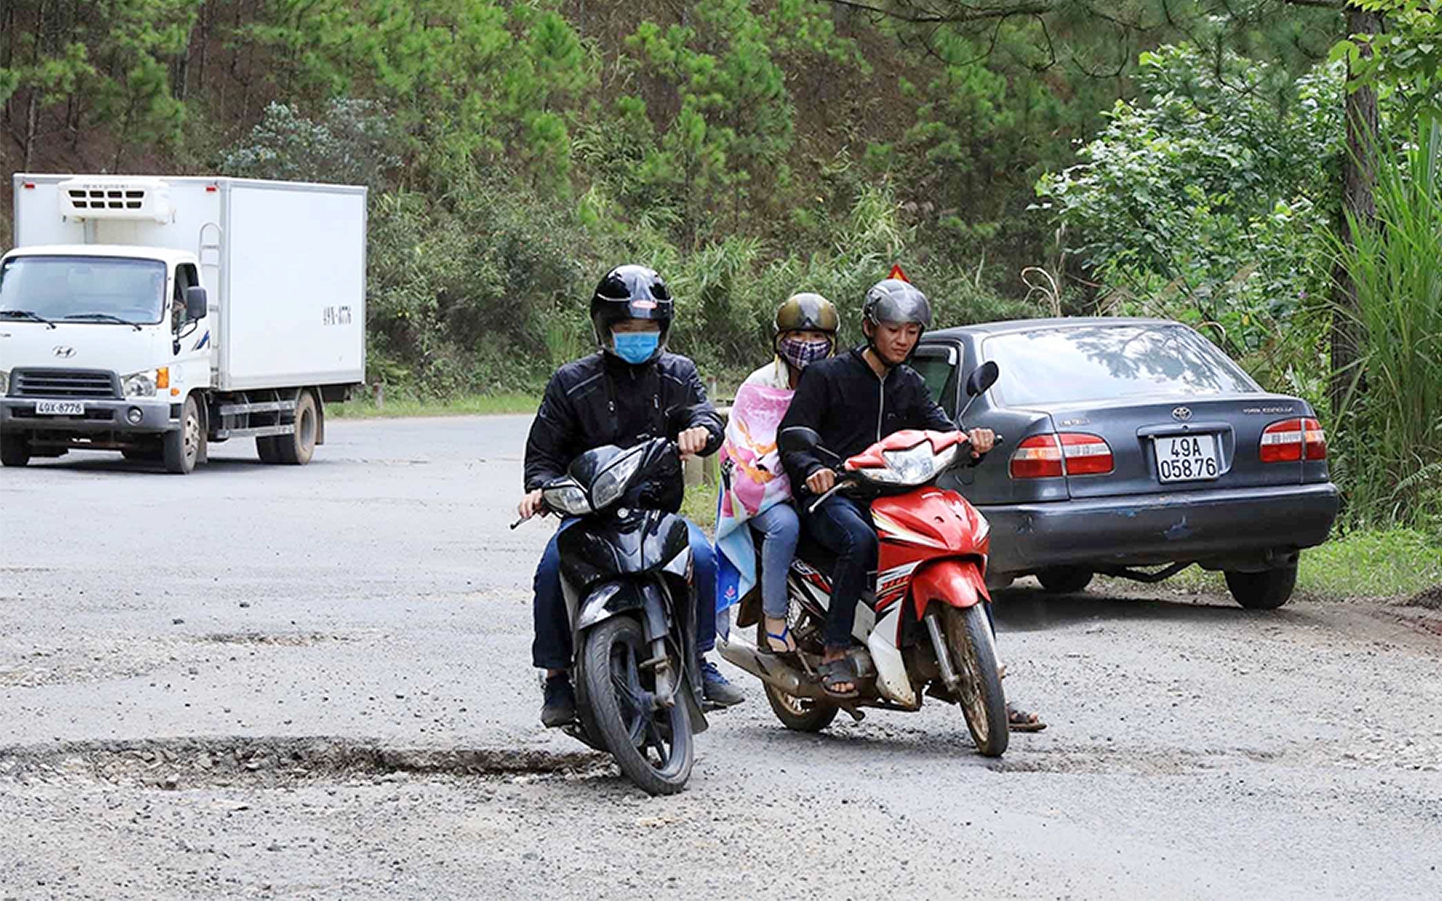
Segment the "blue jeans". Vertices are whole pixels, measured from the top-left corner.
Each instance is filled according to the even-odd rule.
[[[760,579],[763,610],[766,616],[774,618],[785,618],[788,612],[787,577],[799,538],[800,523],[795,509],[790,503],[777,503],[762,513],[750,519],[749,524],[761,540],[761,566]]]
[[[876,569],[878,557],[878,541],[868,508],[842,495],[832,495],[813,513],[806,513],[805,525],[813,538],[837,557],[832,576],[832,591],[825,632],[825,642],[828,649],[844,649],[850,646],[856,607],[865,588],[868,573]]]
[[[558,534],[577,520],[564,520],[546,546],[535,573],[533,609],[535,635],[532,650],[534,667],[552,670],[570,669],[572,663],[571,628],[560,581],[560,560],[557,542]],[[690,544],[693,554],[696,595],[697,649],[700,654],[714,649],[716,632],[716,563],[713,548],[704,533],[694,524],[688,521]]]

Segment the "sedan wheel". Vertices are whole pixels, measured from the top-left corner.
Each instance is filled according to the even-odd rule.
[[[1293,565],[1259,572],[1225,572],[1225,579],[1230,593],[1240,606],[1250,609],[1276,609],[1287,603],[1294,589],[1297,573],[1297,566]]]
[[[1057,567],[1037,572],[1037,579],[1048,593],[1069,594],[1083,591],[1089,584],[1093,577],[1093,573],[1085,568],[1077,567]]]

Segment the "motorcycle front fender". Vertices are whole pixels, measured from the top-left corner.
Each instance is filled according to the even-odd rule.
[[[985,585],[982,566],[978,560],[967,558],[945,558],[925,563],[919,567],[912,578],[910,588],[915,615],[918,622],[923,619],[929,606],[933,602],[962,609],[991,601]]]
[[[578,634],[618,615],[640,610],[647,641],[652,641],[667,636],[669,620],[666,599],[661,587],[656,581],[627,579],[602,582],[593,586],[581,603],[574,630]]]

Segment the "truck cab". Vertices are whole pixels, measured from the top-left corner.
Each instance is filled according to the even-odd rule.
[[[0,395],[0,430],[26,438],[23,444],[33,456],[59,455],[75,444],[129,451],[138,457],[167,434],[180,431],[179,402],[191,389],[208,389],[211,375],[207,295],[194,254],[150,247],[53,245],[13,250],[0,260]],[[7,462],[16,462],[18,441],[6,441]],[[61,424],[65,439],[46,426]]]

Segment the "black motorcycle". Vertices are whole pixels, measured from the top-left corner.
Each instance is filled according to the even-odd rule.
[[[578,721],[564,731],[596,749],[612,754],[625,774],[650,795],[681,792],[694,763],[694,735],[706,730],[697,665],[693,564],[687,524],[678,514],[685,487],[677,444],[656,437],[629,448],[602,446],[579,455],[564,476],[542,486],[545,508],[566,517],[580,517],[558,535],[562,586],[571,625]]]

